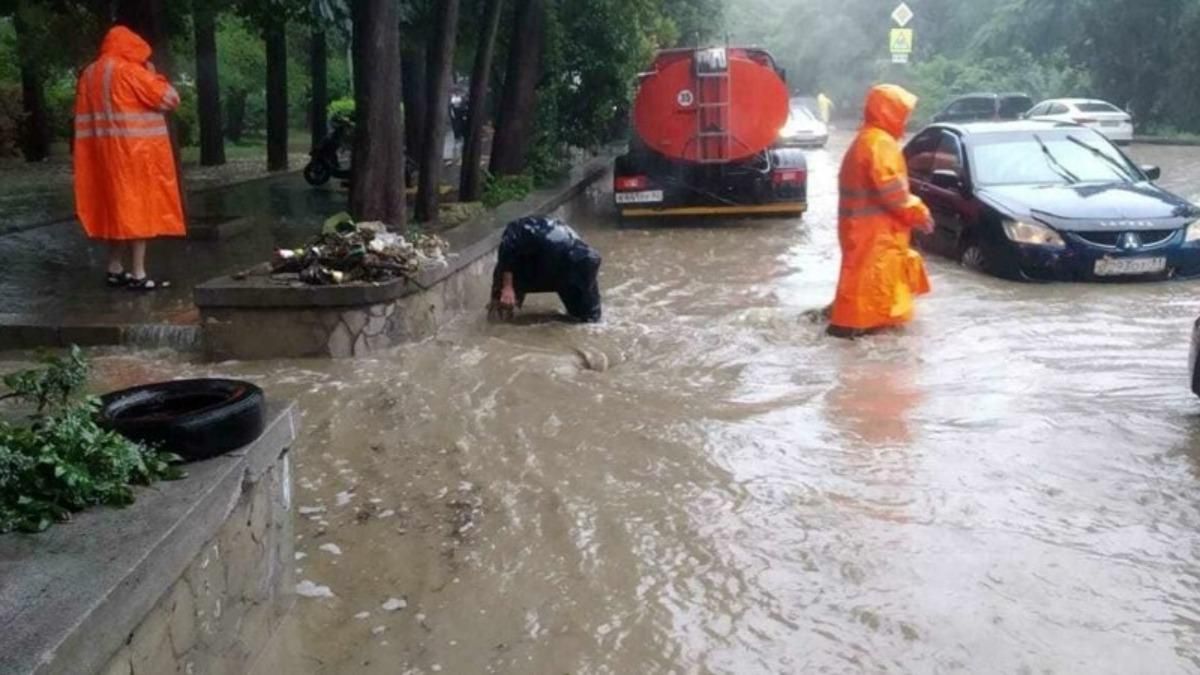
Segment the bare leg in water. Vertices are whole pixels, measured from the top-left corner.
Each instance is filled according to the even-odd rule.
[[[146,277],[145,261],[147,245],[146,240],[136,240],[130,242],[130,247],[132,255],[132,259],[131,272],[134,278],[140,280]]]

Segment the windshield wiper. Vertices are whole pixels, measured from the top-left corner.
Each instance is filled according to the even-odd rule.
[[[1037,134],[1033,134],[1033,138],[1037,141],[1047,161],[1049,167],[1070,183],[1078,183],[1081,179],[1063,166],[1050,150],[1044,141]]]
[[[1099,149],[1074,136],[1068,135],[1066,139],[1090,151],[1096,156],[1103,160],[1121,177],[1127,180],[1137,181],[1137,177],[1131,174],[1128,169],[1116,160]]]

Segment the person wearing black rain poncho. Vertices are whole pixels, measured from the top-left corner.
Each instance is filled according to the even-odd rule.
[[[554,292],[558,294],[569,316],[580,322],[598,322],[601,317],[601,300],[597,276],[601,262],[600,254],[580,238],[572,228],[559,220],[539,217],[526,217],[509,223],[504,231],[498,253],[498,262],[493,273],[492,301],[488,312],[494,318],[511,318],[515,308],[522,307],[526,294]]]

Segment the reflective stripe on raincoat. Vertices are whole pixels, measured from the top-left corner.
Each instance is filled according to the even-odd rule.
[[[177,174],[165,114],[179,106],[179,95],[166,79],[147,66],[152,48],[130,29],[118,26],[110,30],[103,41],[99,58],[82,72],[77,89],[74,122],[74,163],[76,212],[90,238],[108,240],[130,240],[183,235],[185,231]]]
[[[916,103],[916,97],[894,84],[873,87],[866,99],[865,123],[844,157],[839,176],[839,239],[842,255],[840,277],[831,319],[833,326],[855,330],[869,330],[903,324],[911,319],[913,312],[913,296],[929,292],[929,285],[921,256],[910,247],[911,229],[929,221],[930,212],[920,199],[910,193],[906,166],[898,140]]]

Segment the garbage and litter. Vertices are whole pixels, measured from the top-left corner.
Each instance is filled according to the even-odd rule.
[[[388,232],[384,224],[377,222],[354,223],[348,214],[340,214],[327,220],[321,234],[307,246],[295,249],[280,249],[275,252],[271,267],[272,274],[296,273],[300,281],[310,285],[332,285],[350,282],[378,282],[414,277],[423,270],[446,265],[449,245],[443,238],[430,234],[414,233],[409,236]]]

